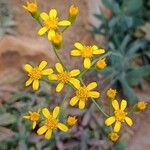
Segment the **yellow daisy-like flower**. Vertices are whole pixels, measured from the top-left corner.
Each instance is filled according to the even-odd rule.
[[[109,98],[114,99],[116,95],[117,91],[114,89],[110,88],[107,92],[108,99]]]
[[[80,86],[82,85],[75,87],[77,88],[76,92],[76,96],[73,97],[70,101],[70,105],[72,106],[76,105],[76,104],[79,100],[79,109],[83,109],[85,108],[85,104],[88,99],[91,98],[98,98],[100,97],[100,93],[96,91],[90,91],[97,87],[97,83],[95,82],[93,82],[91,83],[86,86]]]
[[[106,60],[105,62],[105,58],[103,59],[99,59],[96,64],[97,68],[100,69],[104,69],[107,65]]]
[[[39,35],[43,35],[44,34],[48,31],[48,39],[51,40],[53,36],[54,37],[56,33],[56,32],[60,26],[68,26],[72,24],[67,20],[65,20],[59,21],[59,18],[57,17],[57,13],[56,9],[52,9],[48,12],[50,13],[48,14],[44,12],[41,13],[40,16],[43,20],[44,21],[44,25],[38,32]]]
[[[117,133],[113,132],[111,133],[109,133],[108,137],[109,137],[111,141],[116,142],[118,140],[119,136]]]
[[[112,105],[115,111],[114,112],[114,116],[112,116],[106,119],[105,122],[106,125],[109,126],[113,124],[115,121],[114,132],[119,132],[121,127],[121,123],[127,122],[126,123],[130,126],[132,126],[133,122],[131,121],[133,120],[126,115],[129,113],[125,112],[125,108],[127,107],[127,102],[126,100],[122,100],[121,103],[120,109],[119,106],[118,102],[117,100],[113,100],[112,103]]]
[[[47,62],[46,61],[42,61],[39,65],[40,66],[34,67],[33,67],[29,64],[27,64],[24,66],[24,70],[28,73],[29,79],[27,80],[25,85],[28,86],[32,83],[33,90],[38,90],[39,86],[39,80],[43,77],[41,76],[49,75],[53,73],[53,70],[51,68],[43,70],[46,66],[47,64]]]
[[[73,56],[79,56],[83,57],[84,61],[84,68],[89,69],[91,66],[91,60],[94,56],[95,55],[99,55],[105,53],[105,50],[104,49],[100,49],[95,45],[91,46],[87,46],[80,44],[82,43],[77,42],[73,45],[78,49],[72,50],[70,54]]]
[[[35,129],[38,119],[39,121],[40,115],[40,108],[37,112],[33,112],[29,111],[29,113],[28,111],[29,115],[25,116],[22,117],[29,120],[34,124],[32,124],[32,128]]]
[[[69,116],[67,119],[67,123],[70,127],[71,126],[75,125],[77,121],[76,116]]]
[[[28,12],[33,13],[37,12],[38,6],[37,8],[36,0],[34,3],[32,2],[33,3],[27,2],[26,5],[23,5],[23,8],[28,11]]]
[[[59,129],[64,132],[67,132],[68,131],[68,127],[64,124],[59,122],[58,116],[59,114],[60,108],[57,106],[56,106],[51,114],[47,108],[42,109],[42,112],[45,118],[44,125],[37,130],[38,135],[46,134],[45,135],[45,137],[46,139],[50,139],[52,135],[52,131],[58,128]]]
[[[56,91],[59,92],[62,90],[65,84],[70,83],[74,85],[76,87],[78,87],[80,85],[80,81],[77,79],[73,77],[75,77],[79,75],[80,74],[80,70],[76,69],[75,69],[71,71],[65,71],[60,63],[56,63],[55,67],[56,67],[57,72],[58,70],[58,74],[52,74],[48,76],[49,80],[57,80],[59,82],[56,88]]]
[[[138,110],[142,110],[141,111],[146,109],[147,103],[143,101],[139,101],[141,102],[138,102],[136,106]]]

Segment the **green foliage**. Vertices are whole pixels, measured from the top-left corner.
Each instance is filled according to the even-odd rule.
[[[144,25],[145,19],[144,21],[145,13],[144,15],[145,9],[145,4],[144,0],[132,0],[128,1],[124,0],[122,1],[116,0],[110,1],[112,0],[103,0],[104,5],[111,10],[112,14],[112,18],[109,18],[103,14],[97,14],[94,16],[102,22],[100,26],[98,27],[94,27],[93,29],[93,33],[96,34],[100,34],[105,36],[108,43],[106,49],[113,52],[111,56],[108,60],[110,66],[103,73],[106,75],[112,74],[111,79],[112,83],[113,83],[117,84],[120,88],[121,85],[123,91],[125,95],[131,103],[133,103],[137,101],[137,99],[133,90],[132,87],[133,86],[140,84],[141,78],[144,77],[150,76],[150,67],[148,64],[144,67],[144,61],[142,64],[138,65],[138,60],[142,60],[143,61],[142,57],[145,52],[147,56],[150,56],[149,52],[147,51],[148,43],[143,36],[137,38],[135,35],[136,30],[143,25]]]

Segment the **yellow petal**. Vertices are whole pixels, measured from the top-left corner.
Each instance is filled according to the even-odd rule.
[[[42,71],[42,75],[49,75],[53,73],[53,70],[51,69],[46,69]]]
[[[24,70],[27,72],[31,72],[33,68],[30,64],[26,64],[24,67]]]
[[[33,81],[34,80],[30,78],[26,81],[25,86],[29,86]]]
[[[57,75],[55,74],[50,74],[48,77],[49,80],[58,80]]]
[[[43,12],[40,14],[40,17],[45,21],[49,19],[49,17],[47,13]]]
[[[57,126],[61,131],[66,132],[68,131],[68,127],[64,124],[60,123],[59,122]]]
[[[47,108],[43,108],[42,111],[43,114],[47,119],[50,115],[50,113],[48,109]]]
[[[85,58],[84,61],[84,68],[89,69],[91,66],[91,62],[90,58]]]
[[[108,126],[112,125],[115,121],[115,117],[113,116],[111,117],[110,117],[107,119],[105,121],[106,126]]]
[[[56,63],[55,65],[56,69],[59,73],[63,72],[63,68],[61,64],[60,63]]]
[[[116,110],[118,110],[119,109],[119,105],[117,100],[113,100],[112,103],[113,108]]]
[[[49,17],[52,18],[56,18],[57,16],[57,10],[55,9],[51,9],[49,13]]]
[[[71,97],[70,104],[72,106],[74,106],[79,100],[80,99],[76,96],[72,98]]]
[[[99,48],[95,45],[93,45],[92,48],[93,50],[97,50]]]
[[[80,56],[81,55],[81,51],[77,50],[73,50],[69,53],[73,56]]]
[[[38,90],[39,86],[39,80],[34,80],[32,85],[33,89],[34,90]]]
[[[36,121],[34,121],[32,125],[32,129],[35,129],[36,125]]]
[[[121,110],[125,110],[125,109],[127,106],[127,101],[126,100],[122,100],[121,103]]]
[[[79,109],[84,109],[85,107],[85,101],[81,100],[79,102]]]
[[[88,93],[89,97],[95,98],[99,98],[100,97],[100,93],[95,91],[91,91]]]
[[[24,119],[30,119],[30,116],[23,116]]]
[[[93,82],[87,85],[87,90],[89,91],[97,87],[97,83],[95,82]]]
[[[52,130],[50,129],[46,132],[45,137],[45,139],[49,140],[51,138],[52,134]]]
[[[80,74],[80,70],[76,69],[75,69],[71,71],[70,72],[71,76],[74,77]]]
[[[40,36],[44,34],[48,31],[48,28],[47,27],[43,27],[38,31],[38,35],[40,35]]]
[[[80,50],[84,47],[83,46],[81,43],[77,42],[73,45],[78,49]]]
[[[64,21],[61,21],[57,24],[60,26],[67,26],[71,25],[71,22],[66,20],[62,20]]]
[[[79,80],[74,78],[70,78],[69,81],[74,87],[78,89],[80,86],[80,81]]]
[[[40,135],[44,134],[48,128],[47,129],[47,125],[46,127],[45,125],[41,127],[37,130],[37,134]]]
[[[128,125],[131,126],[133,125],[133,122],[131,118],[127,117],[125,117],[125,120]]]
[[[46,67],[47,63],[46,61],[42,61],[39,66],[39,69],[42,70]]]
[[[119,132],[121,127],[121,122],[117,121],[116,122],[114,128],[114,132]]]
[[[55,30],[51,30],[53,29],[49,30],[48,35],[48,39],[50,40],[54,37],[56,33],[55,34]]]
[[[103,49],[95,49],[94,51],[93,49],[93,54],[101,54],[105,53],[105,50]]]
[[[63,88],[64,87],[64,83],[59,83],[56,88],[56,92],[60,92]]]
[[[56,118],[57,118],[60,110],[60,108],[58,106],[54,108],[53,113],[53,117]]]

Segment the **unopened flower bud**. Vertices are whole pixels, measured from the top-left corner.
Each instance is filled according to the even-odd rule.
[[[107,65],[105,59],[106,58],[102,59],[99,59],[96,64],[97,68],[100,69],[104,69]]]
[[[54,46],[59,49],[60,47],[61,49],[62,43],[62,39],[63,41],[62,34],[57,32],[55,35],[56,36],[53,36],[51,40]]]
[[[69,9],[69,19],[68,20],[72,23],[75,21],[76,17],[77,16],[79,12],[79,8],[77,6],[73,5],[71,5]]]

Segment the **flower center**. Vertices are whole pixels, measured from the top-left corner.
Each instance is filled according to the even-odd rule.
[[[70,78],[71,77],[69,72],[65,71],[58,74],[58,80],[62,82],[63,83],[67,83]]]
[[[57,29],[58,25],[58,18],[50,18],[44,22],[44,23],[47,28]]]
[[[27,6],[28,10],[33,13],[37,11],[37,5],[33,3],[29,3]]]
[[[82,100],[83,98],[84,101],[88,99],[88,92],[86,88],[87,87],[80,87],[76,92],[77,97]]]
[[[58,120],[54,118],[51,116],[45,121],[45,124],[48,128],[53,129],[57,128]]]
[[[116,110],[115,113],[115,117],[117,121],[124,122],[125,118],[127,114],[127,113],[122,110]]]
[[[31,72],[28,74],[30,78],[34,79],[32,80],[37,80],[41,78],[41,71],[38,67],[34,67],[36,68],[33,68]]]
[[[34,122],[34,121],[38,121],[40,116],[39,113],[35,112],[32,112],[30,115],[30,120]]]
[[[81,53],[82,57],[89,58],[93,57],[93,51],[91,46],[84,46],[82,50],[81,49]]]

